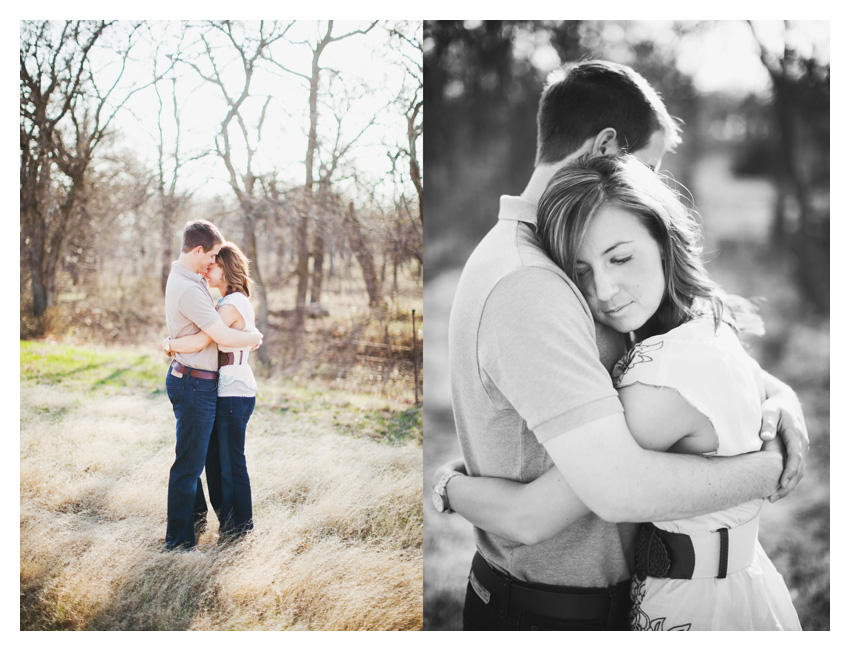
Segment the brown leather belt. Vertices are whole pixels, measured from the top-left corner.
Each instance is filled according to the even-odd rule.
[[[186,376],[188,376],[200,379],[217,380],[218,378],[218,371],[210,371],[190,368],[183,365],[176,361],[172,361],[171,368]]]

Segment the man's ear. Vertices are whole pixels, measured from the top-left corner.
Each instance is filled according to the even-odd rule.
[[[601,154],[606,155],[615,154],[620,148],[617,138],[617,133],[615,129],[608,127],[599,132],[594,139],[592,150],[593,154]]]

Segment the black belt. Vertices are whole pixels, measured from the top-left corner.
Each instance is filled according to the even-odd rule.
[[[643,581],[647,576],[674,579],[691,579],[694,575],[696,560],[694,545],[690,536],[663,530],[649,523],[644,523],[640,527],[636,544],[635,575]],[[727,577],[729,550],[729,529],[720,529],[717,533],[720,547],[716,578],[722,579]]]
[[[626,615],[631,607],[629,579],[609,588],[588,588],[566,587],[529,583],[517,580],[489,565],[477,551],[472,562],[470,581],[473,589],[483,601],[505,613],[523,613],[567,621],[604,620],[611,626]]]
[[[176,361],[172,361],[171,368],[185,375],[201,379],[216,380],[218,379],[218,371],[210,371],[190,368],[183,365]]]

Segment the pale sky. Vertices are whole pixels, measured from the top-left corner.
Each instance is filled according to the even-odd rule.
[[[387,33],[379,25],[366,35],[357,35],[328,45],[320,61],[323,68],[332,68],[339,73],[332,96],[334,102],[347,101],[350,105],[342,111],[344,140],[349,140],[363,129],[376,112],[379,120],[359,138],[348,159],[358,170],[376,178],[388,171],[387,142],[402,142],[406,132],[406,124],[397,107],[388,105],[402,88],[403,72],[397,63],[398,51],[387,50]],[[252,167],[255,175],[277,170],[279,177],[293,185],[304,182],[305,173],[304,162],[309,122],[307,80],[267,66],[255,74],[251,86],[251,96],[244,105],[245,120],[256,152]],[[181,110],[181,149],[183,158],[211,149],[227,109],[218,88],[201,80],[197,74],[184,65],[178,69],[177,89]],[[153,89],[138,93],[129,106],[134,114],[121,115],[121,132],[127,144],[151,162],[155,160],[155,148],[157,105]],[[204,194],[230,193],[226,171],[215,157],[191,163],[183,177]],[[311,53],[308,46],[279,41],[273,47],[275,59],[295,72],[310,75]],[[231,94],[239,94],[243,81],[241,65],[226,48],[221,55],[222,75]],[[315,41],[319,30],[324,34],[325,22],[304,21],[296,24],[287,34],[290,40]],[[330,145],[336,132],[336,123],[329,108],[323,106],[320,96],[319,129],[324,141]],[[160,91],[166,104],[163,125],[168,141],[173,142],[175,131],[167,87],[162,86]],[[230,131],[233,147],[243,153],[238,159],[244,172],[244,140],[234,121]],[[148,59],[128,70],[128,79],[146,79],[151,66]],[[257,143],[255,126],[267,96],[273,97],[267,109],[262,139]],[[336,22],[333,35],[343,34],[369,23]],[[166,26],[176,34],[180,25],[175,20]],[[332,73],[322,72],[323,87],[328,84]],[[194,59],[199,66],[207,63],[203,56]]]

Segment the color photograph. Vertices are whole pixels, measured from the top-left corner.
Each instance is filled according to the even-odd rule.
[[[20,22],[20,625],[22,631],[422,630],[423,346],[422,21],[173,21],[25,20]]]

